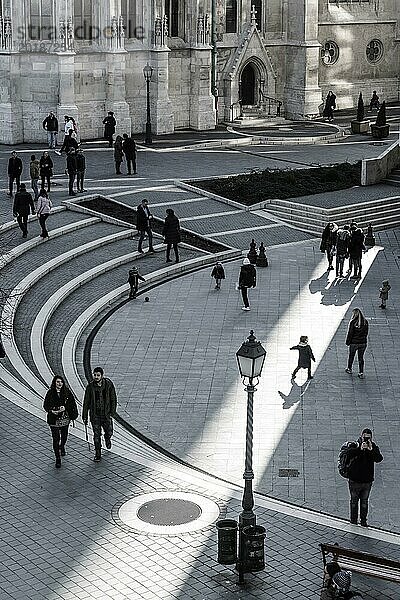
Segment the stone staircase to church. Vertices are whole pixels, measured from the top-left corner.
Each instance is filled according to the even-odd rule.
[[[284,117],[280,116],[279,117],[274,114],[269,114],[260,106],[242,106],[242,114],[233,121],[233,125],[237,128],[262,127],[267,125],[284,123],[285,121]]]
[[[396,169],[391,172],[391,173],[388,178],[384,180],[384,182],[390,185],[395,186],[400,186],[400,169]]]
[[[362,203],[328,209],[316,206],[302,204],[294,201],[275,199],[264,204],[265,211],[277,217],[284,222],[306,232],[320,235],[327,222],[332,221],[341,226],[355,220],[360,227],[364,229],[371,223],[375,231],[389,229],[400,225],[400,195],[368,201]]]

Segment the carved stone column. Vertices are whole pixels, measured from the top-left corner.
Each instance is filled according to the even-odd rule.
[[[0,142],[7,144],[14,144],[23,142],[23,119],[21,97],[21,92],[20,61],[18,53],[14,46],[15,35],[19,25],[22,23],[22,13],[20,8],[16,8],[8,2],[3,2],[3,14],[0,20],[0,124]]]
[[[168,35],[168,26],[167,17],[164,15],[155,17],[153,36],[154,43],[150,53],[150,63],[153,68],[153,73],[150,85],[151,115],[152,128],[155,135],[162,134],[173,133],[174,129],[174,119],[172,105],[169,95],[169,54],[170,50],[166,44]],[[142,114],[145,116],[145,109]]]
[[[131,119],[129,106],[126,100],[126,57],[127,53],[124,47],[125,41],[125,25],[123,21],[122,15],[112,15],[110,23],[110,29],[111,35],[108,41],[109,44],[106,53],[106,88],[105,111],[114,111],[117,124],[116,131],[117,135],[121,135],[125,133],[131,134]]]
[[[190,111],[190,127],[197,130],[215,129],[216,121],[215,97],[211,93],[211,57],[210,34],[210,23],[208,14],[198,15],[196,42],[191,51]]]
[[[57,3],[57,12],[56,19],[58,23],[58,31],[60,51],[56,53],[58,57],[58,70],[59,82],[57,112],[59,123],[60,140],[62,139],[63,131],[64,115],[72,116],[78,124],[78,131],[80,131],[79,114],[78,108],[76,104],[75,91],[75,45],[73,21],[73,5],[71,0],[63,1],[59,0]]]

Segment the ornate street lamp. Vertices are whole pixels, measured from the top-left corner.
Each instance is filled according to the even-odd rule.
[[[243,475],[244,483],[244,490],[242,502],[242,506],[243,510],[239,517],[239,545],[238,558],[236,566],[239,573],[239,583],[244,583],[244,574],[246,571],[246,554],[245,541],[243,533],[243,528],[249,526],[256,527],[256,516],[253,511],[254,503],[252,484],[254,477],[252,464],[253,442],[253,404],[254,394],[258,380],[261,375],[266,355],[266,352],[260,342],[256,340],[252,329],[248,338],[242,345],[236,354],[239,370],[241,376],[247,392],[247,416],[245,470]]]
[[[153,68],[147,63],[143,69],[143,74],[146,82],[147,94],[147,116],[146,123],[145,144],[151,144],[152,142],[151,120],[150,107],[150,84],[152,77],[153,72]]]

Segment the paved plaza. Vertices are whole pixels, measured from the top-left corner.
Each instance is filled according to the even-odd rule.
[[[57,209],[49,219],[50,240],[41,244],[37,222],[30,223],[27,241],[11,226],[0,231],[6,262],[1,271],[3,286],[20,291],[13,312],[14,341],[6,340],[10,356],[0,364],[0,421],[2,454],[0,600],[84,600],[93,598],[123,600],[203,600],[269,598],[273,600],[318,598],[322,577],[320,542],[331,542],[400,560],[400,509],[397,500],[400,462],[399,423],[399,298],[400,229],[377,233],[375,246],[364,253],[362,281],[335,279],[319,249],[319,240],[260,211],[250,213],[182,188],[177,180],[246,172],[252,169],[322,164],[373,157],[383,150],[364,138],[351,136],[328,144],[268,146],[206,147],[208,137],[189,134],[140,150],[138,177],[114,176],[111,152],[100,143],[86,143],[88,194],[102,194],[134,207],[146,196],[154,215],[163,219],[166,207],[174,207],[183,227],[238,250],[225,264],[226,278],[217,292],[210,275],[213,259],[195,248],[183,247],[179,269],[166,281],[164,248],[157,238],[155,256],[138,256],[136,239],[125,228],[61,207],[68,197],[63,158],[55,156],[56,185],[52,198]],[[246,576],[247,584],[239,588],[234,568],[217,564],[216,518],[204,510],[204,522],[197,530],[166,534],[122,521],[121,506],[130,499],[154,493],[200,495],[216,507],[218,518],[236,518],[240,514],[245,443],[246,396],[238,374],[235,353],[252,328],[268,352],[254,401],[254,461],[257,522],[266,528],[266,571]],[[61,470],[54,469],[50,433],[40,404],[51,373],[64,373],[77,393],[85,383],[85,372],[99,363],[115,383],[119,399],[118,414],[130,427],[116,423],[113,447],[98,465],[93,463],[80,419],[72,428]],[[336,471],[338,449],[345,440],[354,439],[364,426],[371,426],[385,459],[377,468],[370,504],[369,529],[348,524],[348,484]],[[364,381],[346,373],[346,330],[351,310],[358,305],[371,323]],[[236,286],[241,260],[238,256],[253,238],[266,244],[269,267],[257,269],[257,288],[250,291],[251,312],[244,313]],[[400,195],[396,188],[384,184],[305,198],[301,202],[329,207]],[[291,383],[290,376],[298,357],[288,349],[307,334],[315,356],[314,379],[307,383],[303,372]],[[398,585],[354,574],[354,586],[369,600],[398,600]],[[148,280],[136,301],[126,302],[126,273],[133,260]],[[5,167],[11,148],[0,148],[2,199],[0,213],[2,223],[12,222],[11,201],[5,197]],[[386,312],[379,309],[379,286],[386,277],[392,286]],[[40,154],[43,148],[18,147],[27,169],[30,153]],[[75,365],[70,360],[73,335],[77,338]],[[297,477],[281,477],[280,469],[295,469]]]

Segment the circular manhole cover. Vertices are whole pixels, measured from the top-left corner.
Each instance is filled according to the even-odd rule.
[[[155,500],[142,505],[137,512],[137,516],[146,523],[157,525],[172,526],[186,524],[199,518],[201,514],[201,508],[195,503],[187,500],[175,498],[163,498],[165,499]]]
[[[125,502],[119,507],[117,522],[141,532],[165,535],[174,535],[198,531],[214,523],[220,517],[220,510],[218,504],[210,499],[195,493],[170,491],[154,492],[137,496]]]

